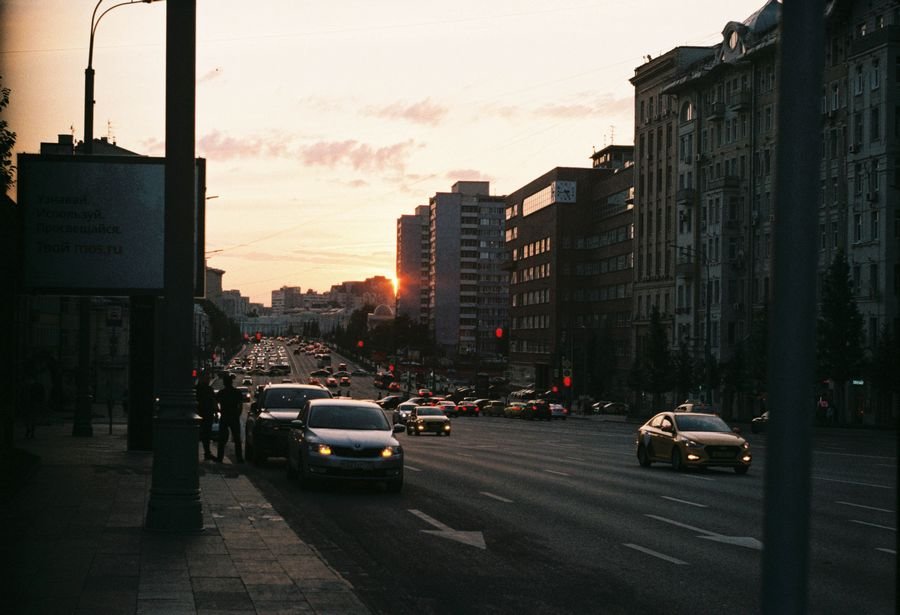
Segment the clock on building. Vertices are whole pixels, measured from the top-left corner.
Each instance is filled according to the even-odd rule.
[[[572,181],[555,181],[552,185],[552,201],[558,203],[574,203],[576,200],[576,182]]]

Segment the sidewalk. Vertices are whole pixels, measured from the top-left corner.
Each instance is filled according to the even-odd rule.
[[[159,533],[143,529],[151,482],[152,452],[127,452],[125,424],[114,424],[111,436],[106,420],[95,417],[93,437],[72,437],[72,421],[55,418],[50,425],[38,425],[36,440],[23,440],[24,429],[17,425],[15,447],[41,458],[12,493],[0,493],[0,557],[4,563],[0,593],[0,612],[21,614],[32,613],[139,614],[250,613],[271,614],[304,613],[364,614],[369,612],[346,581],[294,533],[250,481],[227,458],[224,464],[200,462],[200,484],[205,528],[193,536]]]

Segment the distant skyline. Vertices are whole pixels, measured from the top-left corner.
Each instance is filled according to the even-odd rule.
[[[588,167],[593,149],[633,142],[633,89],[628,80],[645,61],[680,45],[715,45],[728,21],[743,21],[766,3],[762,0],[709,0],[616,2],[575,0],[552,3],[532,1],[425,3],[403,0],[309,3],[292,0],[261,0],[250,5],[232,0],[198,0],[196,155],[207,159],[207,213],[208,265],[225,271],[223,286],[270,306],[271,291],[287,285],[325,292],[334,284],[377,276],[394,277],[396,219],[461,180],[490,180],[492,194],[507,194],[556,166]],[[94,0],[0,0],[0,77],[12,94],[5,115],[17,137],[15,152],[37,153],[40,143],[67,133],[83,138],[84,73]],[[110,11],[97,28],[93,65],[96,72],[94,137],[109,136],[121,147],[147,155],[164,155],[165,2],[137,3]],[[117,3],[106,0],[100,10]]]

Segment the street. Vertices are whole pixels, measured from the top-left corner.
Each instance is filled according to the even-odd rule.
[[[766,436],[748,434],[755,462],[746,477],[727,470],[674,472],[666,463],[640,468],[633,449],[634,425],[573,417],[566,421],[543,422],[484,417],[454,419],[451,438],[398,436],[406,451],[406,483],[399,497],[372,487],[334,486],[307,492],[285,478],[283,459],[272,459],[258,468],[247,464],[245,472],[304,541],[314,546],[346,578],[374,611],[382,613],[507,613],[760,612]],[[813,460],[809,609],[811,613],[838,612],[893,613],[896,581],[896,444],[892,433],[870,431],[818,430]]]

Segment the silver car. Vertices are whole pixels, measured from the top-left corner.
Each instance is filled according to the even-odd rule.
[[[400,492],[403,484],[403,449],[393,435],[405,429],[403,425],[391,425],[382,408],[373,402],[344,399],[311,399],[296,420],[292,421],[288,444],[286,469],[289,477],[298,479],[302,488],[314,482],[330,480],[347,481],[370,481],[385,482],[389,492]]]

